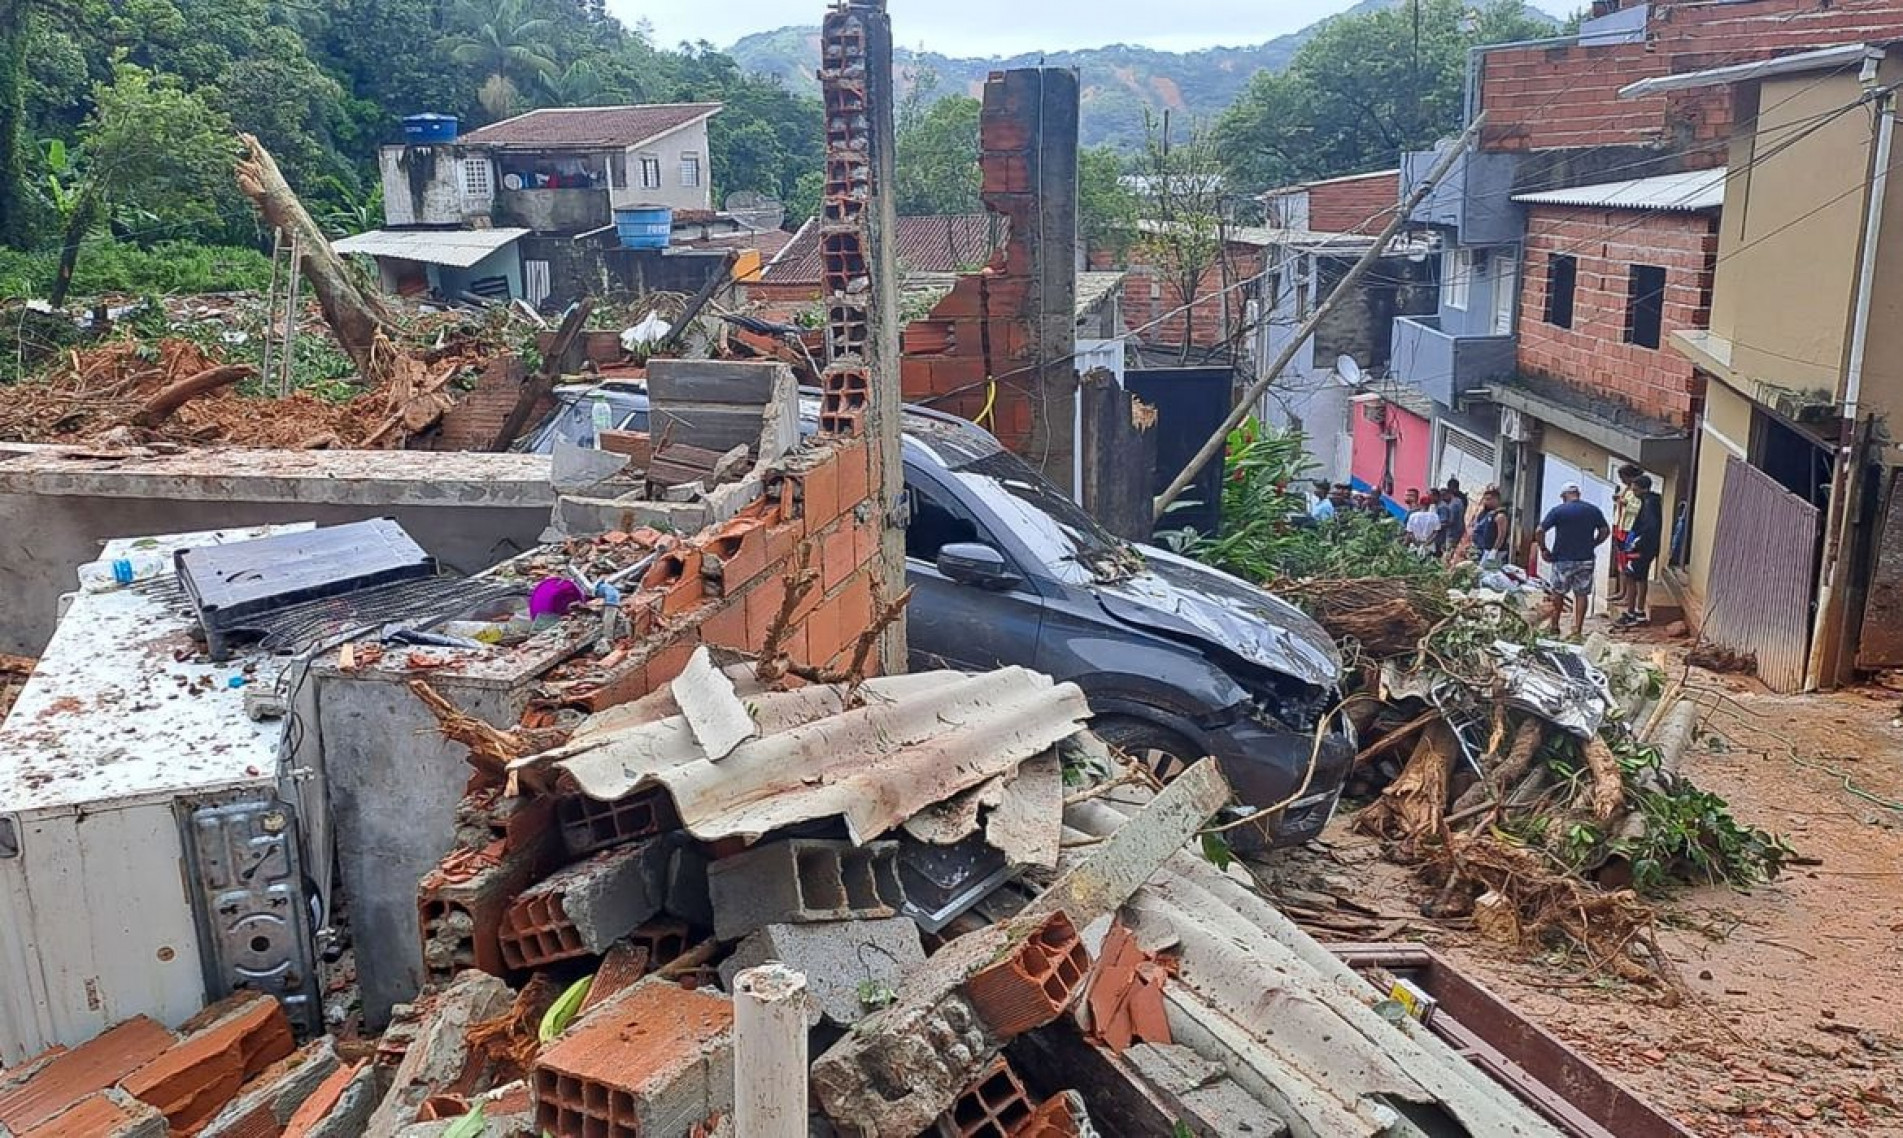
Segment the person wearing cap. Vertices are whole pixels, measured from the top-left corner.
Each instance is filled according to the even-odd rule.
[[[1591,503],[1582,501],[1579,483],[1569,482],[1560,487],[1561,502],[1548,511],[1536,531],[1535,541],[1551,568],[1549,587],[1555,596],[1549,624],[1550,631],[1558,633],[1561,614],[1569,595],[1574,603],[1572,634],[1576,638],[1582,635],[1587,606],[1594,587],[1596,549],[1609,538],[1611,529],[1602,511]]]

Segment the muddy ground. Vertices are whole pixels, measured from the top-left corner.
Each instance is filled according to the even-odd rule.
[[[1743,891],[1720,887],[1686,889],[1659,904],[1662,943],[1691,995],[1672,1008],[1652,989],[1590,977],[1563,955],[1529,959],[1481,939],[1461,922],[1444,924],[1416,917],[1427,894],[1406,868],[1381,861],[1379,847],[1337,818],[1318,854],[1334,888],[1352,880],[1356,900],[1387,915],[1412,918],[1397,939],[1426,941],[1544,1027],[1598,1062],[1618,1079],[1699,1135],[1903,1135],[1903,762],[1898,692],[1880,686],[1822,696],[1777,696],[1748,679],[1693,672],[1690,687],[1714,713],[1683,769],[1697,784],[1726,798],[1741,821],[1786,835],[1804,861],[1775,882]]]

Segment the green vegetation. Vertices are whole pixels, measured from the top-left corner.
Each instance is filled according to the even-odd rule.
[[[270,247],[231,179],[235,132],[256,134],[315,216],[332,232],[358,231],[380,221],[376,147],[400,137],[399,117],[424,110],[458,114],[469,127],[542,105],[719,100],[726,109],[710,126],[710,165],[716,196],[749,189],[786,199],[794,224],[816,208],[824,142],[817,100],[741,70],[732,59],[704,44],[663,51],[590,0],[340,0],[319,6],[267,0],[0,0],[0,251],[0,275],[10,296],[48,293],[58,274],[56,254],[71,249],[75,293],[249,286],[254,282],[208,266],[237,264],[222,248]],[[150,262],[163,256],[188,262],[169,272]]]
[[[91,236],[78,262],[71,290],[79,296],[217,292],[266,289],[270,275],[269,258],[252,248],[203,245],[188,241],[159,241],[146,248],[115,240],[108,234],[100,233]],[[45,296],[53,283],[59,260],[58,251],[26,253],[0,249],[0,297]]]
[[[1495,0],[1476,11],[1460,0],[1411,0],[1404,4],[1323,22],[1282,72],[1259,72],[1218,122],[1217,133],[1235,185],[1255,189],[1393,166],[1400,152],[1429,149],[1438,138],[1457,132],[1462,122],[1466,63],[1471,47],[1552,34],[1552,21],[1516,0]]]
[[[1176,545],[1201,560],[1249,580],[1261,582],[1309,578],[1351,579],[1384,578],[1446,584],[1452,575],[1438,561],[1418,557],[1403,544],[1397,524],[1387,517],[1349,513],[1326,526],[1307,526],[1294,520],[1307,517],[1305,490],[1312,469],[1301,434],[1276,430],[1251,417],[1229,434],[1225,455],[1220,528],[1215,535],[1198,535],[1184,531],[1165,535]]]

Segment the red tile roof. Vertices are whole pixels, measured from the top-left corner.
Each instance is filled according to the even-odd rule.
[[[973,269],[989,261],[993,253],[1003,246],[1009,233],[1005,218],[989,214],[962,214],[958,215],[904,216],[897,218],[895,255],[902,271],[918,273],[949,273]],[[819,225],[809,220],[764,271],[762,281],[775,284],[818,284],[822,278]]]
[[[693,103],[537,109],[460,135],[458,143],[502,147],[630,147],[669,133],[721,111],[720,103]]]

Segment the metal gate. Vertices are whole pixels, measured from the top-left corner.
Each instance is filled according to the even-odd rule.
[[[1803,687],[1809,644],[1815,587],[1818,510],[1736,456],[1730,456],[1727,463],[1713,546],[1703,637],[1716,646],[1756,657],[1758,677],[1773,690],[1790,693]]]

